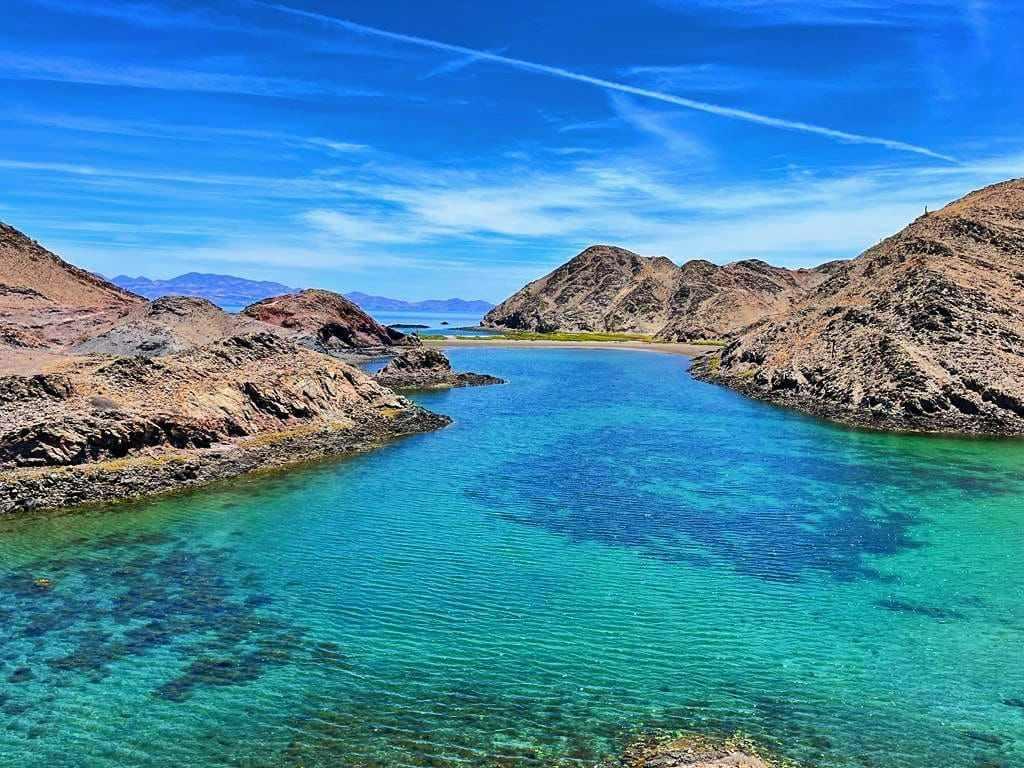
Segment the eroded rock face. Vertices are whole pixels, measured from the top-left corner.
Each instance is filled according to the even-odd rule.
[[[667,323],[656,333],[659,341],[715,340],[724,338],[763,318],[788,311],[799,298],[812,288],[822,284],[830,275],[830,268],[790,270],[773,266],[759,260],[744,260],[720,267],[704,261],[690,261],[681,267],[669,301]]]
[[[238,335],[172,355],[153,358],[123,357],[78,365],[63,376],[9,377],[0,378],[0,397],[6,400],[0,415],[0,466],[48,466],[85,463],[128,456],[153,447],[202,448],[234,438],[276,432],[298,426],[316,424],[356,428],[385,436],[398,415],[421,410],[350,365],[301,347],[270,332]]]
[[[832,278],[810,293],[787,314],[758,323],[718,353],[698,360],[693,369],[696,376],[730,386],[750,395],[848,423],[887,429],[965,433],[1024,434],[1024,180],[1014,180],[983,189],[921,218],[852,261],[836,269]]]
[[[487,313],[483,322],[487,326],[544,332],[561,331],[617,331],[654,334],[667,322],[667,305],[678,268],[668,259],[642,257],[625,249],[604,245],[590,247],[548,275],[531,283]]]
[[[380,324],[344,296],[328,291],[311,289],[264,300],[249,306],[242,312],[246,316],[280,328],[291,338],[302,344],[326,353],[363,352],[377,352],[395,347],[419,346],[420,340],[414,336],[408,336]]]
[[[205,345],[221,339],[246,333],[267,332],[273,328],[249,317],[234,315],[225,312],[208,300],[194,297],[166,296],[133,309],[113,327],[75,346],[73,352],[85,354],[100,354],[116,356],[143,356],[152,357],[166,355]]]
[[[489,385],[504,383],[502,379],[484,374],[454,372],[448,359],[441,351],[433,348],[426,347],[410,349],[398,355],[374,377],[377,382],[393,389],[431,389]]]
[[[689,261],[680,268],[666,258],[647,258],[612,246],[592,246],[547,276],[528,285],[484,316],[484,326],[547,332],[558,331],[625,332],[654,335],[661,341],[692,341],[724,338],[762,317],[787,310],[802,293],[828,278],[830,269],[788,270],[750,259],[721,267],[706,261]]]
[[[0,222],[0,324],[16,329],[2,334],[16,346],[64,345],[114,322],[133,308],[142,304],[144,300],[93,274],[67,263],[13,227]]]

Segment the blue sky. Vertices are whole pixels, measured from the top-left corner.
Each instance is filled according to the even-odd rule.
[[[1024,26],[1017,2],[990,0],[651,0],[536,2],[286,0],[280,4],[242,0],[117,2],[97,0],[4,0],[0,13],[0,216],[82,266],[101,272],[167,277],[194,269],[417,299],[452,295],[497,300],[595,242],[615,243],[647,255],[727,261],[754,257],[793,267],[853,256],[922,212],[980,186],[1024,173]]]

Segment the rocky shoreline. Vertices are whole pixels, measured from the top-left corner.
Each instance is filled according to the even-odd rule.
[[[1021,308],[1021,288],[1024,283],[1024,178],[987,187],[915,220],[908,227],[835,269],[831,278],[806,296],[790,313],[762,320],[735,336],[719,353],[695,361],[692,373],[699,379],[725,385],[745,395],[852,426],[891,431],[1002,437],[1024,436],[1024,312]]]
[[[0,472],[0,517],[33,511],[49,511],[89,504],[125,501],[175,492],[241,476],[369,450],[401,437],[443,428],[452,422],[450,418],[419,408],[396,413],[386,426],[374,423],[353,427],[348,424],[333,426],[308,426],[216,445],[200,450],[167,450],[152,454],[78,465],[17,468]]]
[[[751,376],[724,376],[715,370],[718,352],[710,352],[693,359],[688,373],[699,381],[726,387],[748,398],[853,429],[912,435],[927,435],[981,439],[1018,438],[1024,436],[1024,426],[994,416],[984,420],[951,418],[944,423],[924,414],[916,416],[879,409],[848,407],[802,392],[784,388],[773,389],[758,382]]]

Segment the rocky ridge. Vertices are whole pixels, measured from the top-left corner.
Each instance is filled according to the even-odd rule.
[[[835,268],[831,278],[810,292],[787,313],[757,323],[717,353],[704,356],[693,365],[695,375],[758,398],[854,425],[892,430],[1017,435],[1024,432],[1024,182],[1021,178],[986,187],[921,218],[851,261]]]
[[[0,336],[0,345],[10,347],[70,344],[95,330],[105,328],[144,302],[142,298],[121,289],[93,274],[69,264],[15,228],[0,221],[0,325],[4,329]]]
[[[134,308],[111,328],[74,346],[73,351],[78,353],[120,356],[138,356],[153,357],[180,352],[241,334],[274,331],[272,327],[251,318],[227,313],[206,299],[180,296],[166,296]]]
[[[677,267],[670,259],[643,257],[622,248],[600,245],[588,248],[545,277],[531,283],[489,312],[484,319],[484,326],[545,332],[623,332],[653,335],[658,341],[701,341],[721,339],[767,315],[785,311],[804,292],[824,282],[832,273],[832,264],[815,269],[788,270],[751,259],[720,266],[699,259]]]
[[[337,347],[357,351],[393,349],[396,344],[415,343],[378,325],[335,293],[306,292],[297,303],[284,296],[288,311],[267,314],[272,323],[247,315],[229,315],[202,298],[168,297],[149,303],[71,265],[7,226],[0,233],[0,272],[6,279],[0,299],[0,514],[130,497],[179,488],[263,468],[371,447],[400,435],[443,427],[449,419],[426,411],[330,353]],[[314,299],[310,318],[301,314],[310,293]]]

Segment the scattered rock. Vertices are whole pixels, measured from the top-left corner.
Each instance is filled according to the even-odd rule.
[[[639,740],[627,749],[620,764],[624,768],[774,768],[778,763],[759,754],[757,748],[747,740],[737,737],[722,741],[718,741],[699,736],[684,736],[667,739],[652,737]]]

